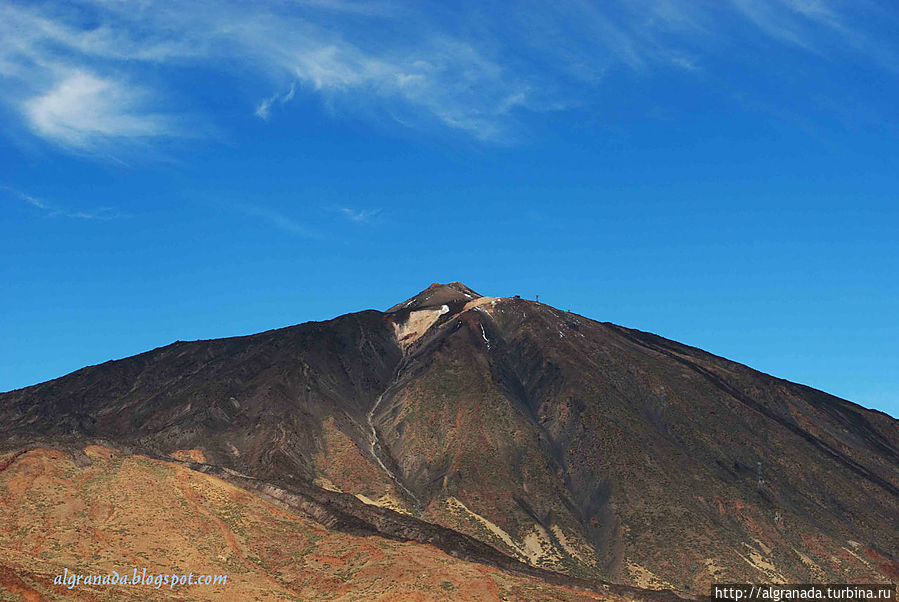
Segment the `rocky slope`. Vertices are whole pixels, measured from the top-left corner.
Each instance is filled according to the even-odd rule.
[[[433,286],[384,312],[369,311],[240,338],[178,343],[130,358],[87,368],[56,380],[0,395],[3,449],[95,439],[160,458],[175,454],[268,482],[327,493],[348,492],[372,508],[380,506],[471,537],[514,559],[575,577],[703,593],[711,581],[880,581],[899,578],[899,423],[889,416],[656,336],[589,319],[519,298],[482,297],[460,283]]]
[[[310,520],[276,499],[249,491],[181,465],[93,445],[78,450],[35,449],[0,459],[5,468],[0,474],[0,598],[7,600],[305,600],[546,600],[575,602],[630,599],[612,592],[601,593],[550,584],[538,578],[511,574],[492,567],[457,559],[429,545],[402,542],[373,535],[351,535]],[[226,575],[225,584],[186,586],[150,585],[54,584],[57,574],[133,575],[135,570],[151,574]]]

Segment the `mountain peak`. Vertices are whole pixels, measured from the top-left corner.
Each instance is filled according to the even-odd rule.
[[[884,582],[897,576],[895,528],[899,495],[899,421],[815,390],[765,375],[720,357],[651,334],[565,314],[533,300],[481,296],[461,283],[434,284],[386,313],[366,311],[242,337],[185,343],[83,369],[52,381],[0,395],[0,523],[35,515],[34,497],[60,488],[40,485],[41,478],[72,476],[62,457],[95,458],[78,481],[142,463],[112,461],[94,442],[150,457],[181,462],[175,477],[192,468],[248,489],[241,496],[264,491],[311,520],[359,535],[419,541],[469,559],[522,574],[521,561],[560,584],[575,576],[670,588],[694,598],[722,575],[738,583],[770,578],[786,582]],[[0,528],[0,570],[39,574],[19,563],[22,542],[21,521],[14,533]],[[269,527],[248,514],[265,532],[247,545],[247,551],[287,545],[309,527]],[[318,576],[318,564],[294,565],[284,582],[331,583],[333,572]],[[69,533],[68,517],[44,513],[41,534]],[[325,558],[348,545],[337,541],[309,549],[310,558]],[[395,567],[381,580],[397,595],[394,579],[414,569]],[[450,597],[464,599],[476,586],[455,581]],[[518,588],[515,598],[559,599]],[[120,549],[98,548],[106,559],[120,556]],[[50,447],[55,458],[22,450]],[[56,554],[45,559],[62,567],[68,556]],[[59,540],[43,538],[37,541],[51,552]],[[629,594],[630,599],[665,602],[665,593],[651,599]],[[143,541],[146,529],[139,528],[128,541]],[[171,487],[177,509],[183,488]],[[211,482],[189,479],[214,492]],[[183,553],[203,556],[195,545]],[[204,501],[203,516],[214,512]]]
[[[414,296],[388,309],[387,313],[394,313],[406,310],[410,311],[455,303],[464,304],[482,296],[459,281],[444,284],[435,282]]]

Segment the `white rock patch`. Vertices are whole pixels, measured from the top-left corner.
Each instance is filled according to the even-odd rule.
[[[402,323],[394,323],[395,336],[400,344],[405,349],[424,334],[439,318],[443,314],[447,313],[449,309],[447,305],[443,305],[439,308],[425,309],[411,312],[407,320]]]

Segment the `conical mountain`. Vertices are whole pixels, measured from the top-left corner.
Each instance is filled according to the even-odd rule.
[[[0,395],[4,448],[98,439],[155,456],[194,454],[216,470],[229,470],[286,487],[302,487],[312,497],[343,491],[368,505],[342,505],[340,525],[353,525],[352,516],[414,539],[413,529],[391,527],[358,509],[371,509],[395,525],[414,517],[447,532],[470,536],[509,558],[571,576],[700,593],[713,581],[876,582],[899,576],[899,422],[889,416],[657,336],[590,319],[516,297],[483,297],[460,283],[436,284],[385,312],[369,311],[239,338],[178,343],[126,359],[86,368],[53,381]]]

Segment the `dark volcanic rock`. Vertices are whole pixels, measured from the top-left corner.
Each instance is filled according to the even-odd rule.
[[[162,456],[179,449],[202,448],[208,462],[263,476],[284,474],[315,478],[312,457],[320,450],[322,422],[332,417],[340,429],[361,442],[365,440],[365,413],[390,380],[402,355],[391,328],[380,312],[368,311],[318,323],[308,323],[245,337],[177,343],[125,359],[85,368],[62,378],[0,395],[0,419],[4,425],[3,438],[8,445],[26,445],[34,436],[79,435],[129,443]]]

